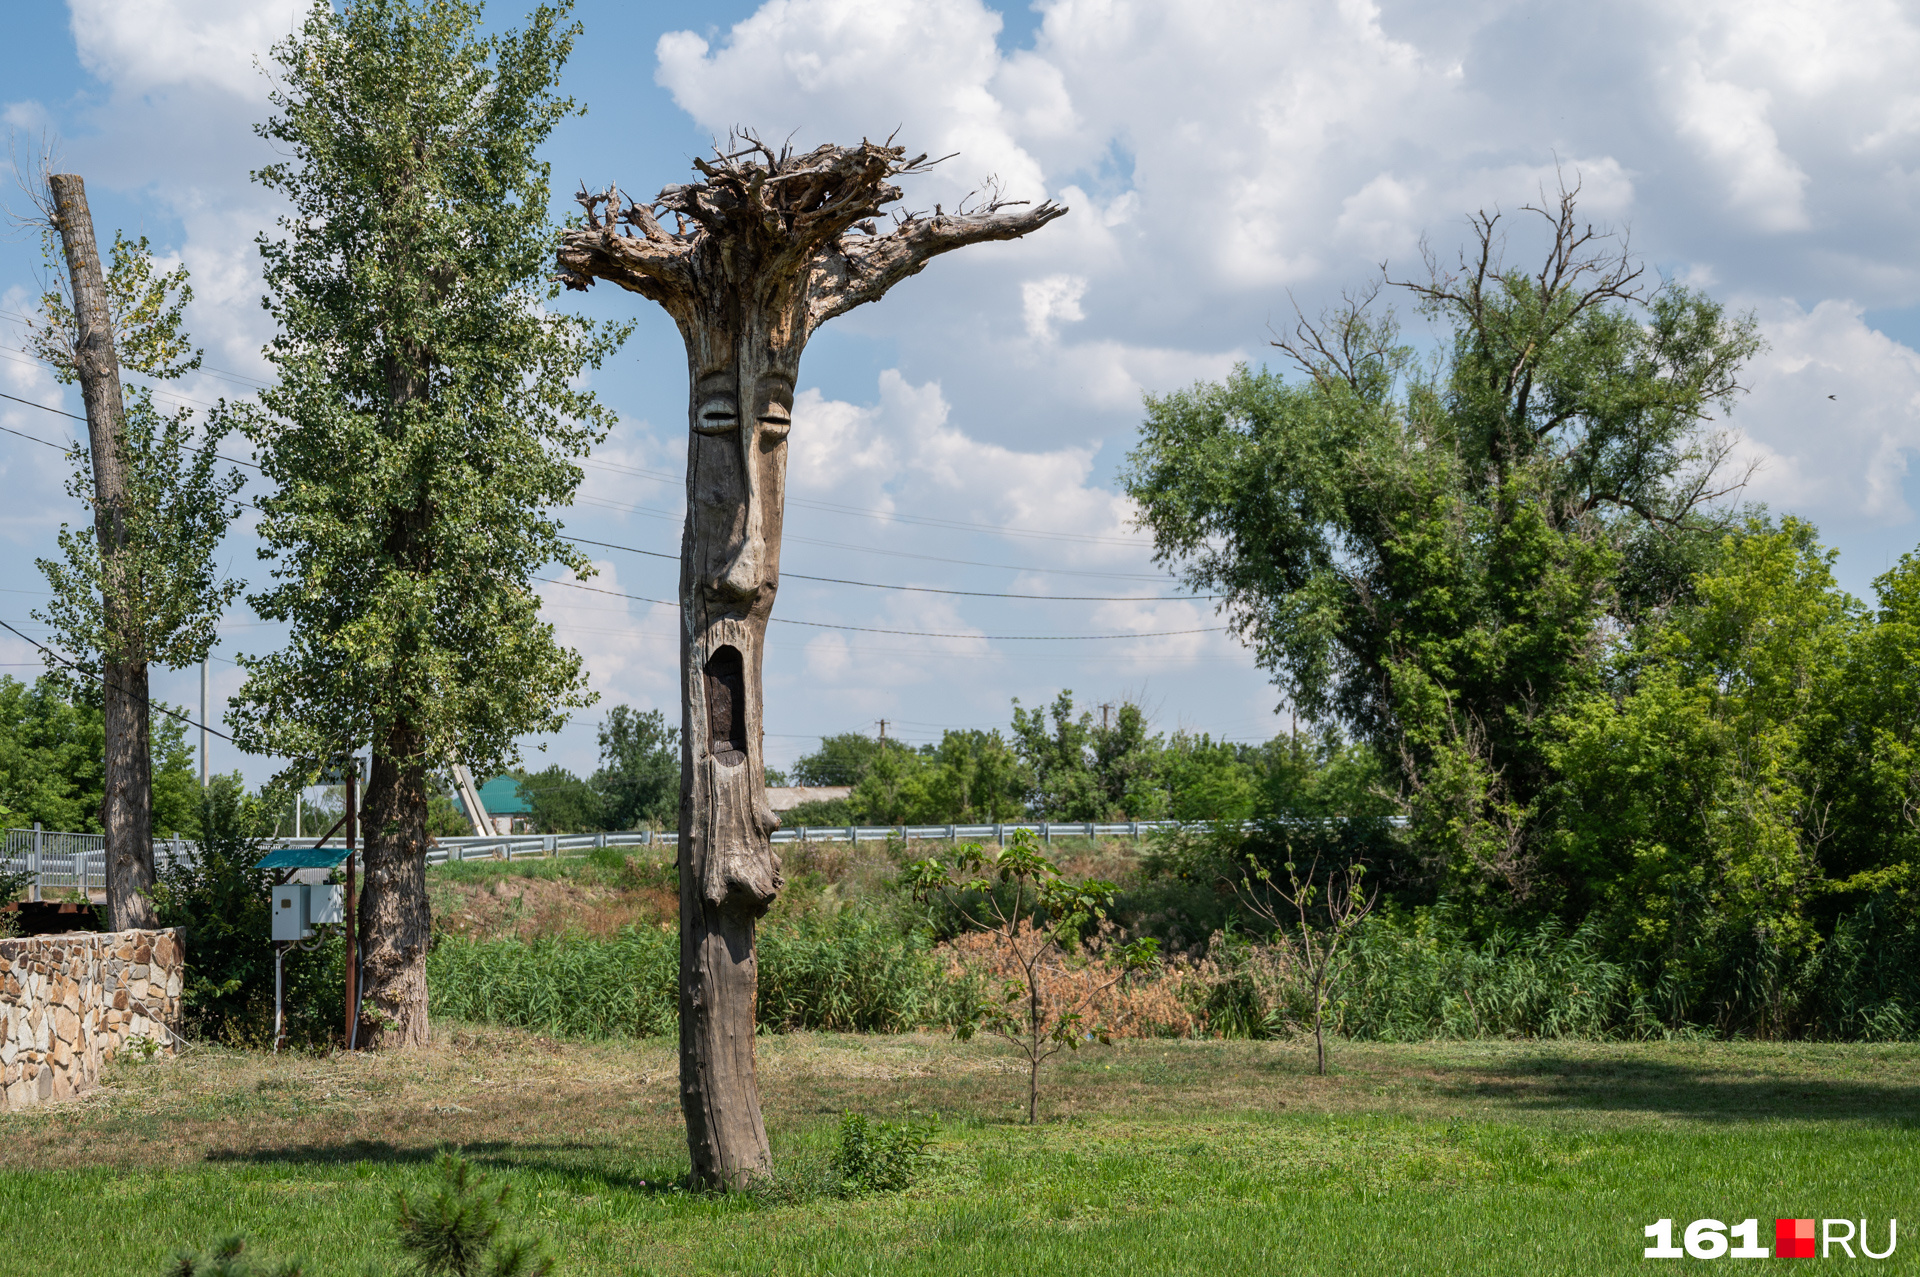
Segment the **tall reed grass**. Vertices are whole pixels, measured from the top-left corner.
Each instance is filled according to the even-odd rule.
[[[1685,1015],[1684,1000],[1641,968],[1606,957],[1596,932],[1553,924],[1473,940],[1434,910],[1372,917],[1355,932],[1330,990],[1330,1023],[1345,1037],[1386,1041],[1483,1038],[1641,1038],[1729,1034],[1727,1027]],[[759,932],[759,1024],[769,1031],[893,1032],[954,1026],[1006,977],[986,936],[964,934],[947,943],[852,910],[768,922]],[[607,940],[580,935],[532,940],[440,937],[427,963],[433,1010],[455,1018],[520,1026],[555,1036],[593,1038],[658,1036],[676,1032],[678,940],[672,929],[629,927]],[[1178,960],[1115,987],[1095,1010],[1116,1036],[1288,1037],[1310,1022],[1310,1004],[1297,955],[1291,944],[1222,933],[1199,961]],[[1840,932],[1820,968],[1797,975],[1795,996],[1807,1007],[1794,1036],[1883,1039],[1915,1037],[1920,980],[1908,958],[1920,947],[1920,926],[1907,916],[1864,913]],[[1084,960],[1103,962],[1096,943]]]
[[[433,1012],[460,1019],[516,1025],[556,1036],[594,1038],[658,1036],[677,1031],[678,934],[668,929],[628,927],[609,940],[577,934],[525,942],[515,939],[477,940],[443,935],[428,957],[428,977]],[[763,925],[758,935],[759,1023],[767,1029],[890,1032],[949,1024],[972,998],[965,976],[950,977],[924,933],[904,933],[877,921],[845,913]]]

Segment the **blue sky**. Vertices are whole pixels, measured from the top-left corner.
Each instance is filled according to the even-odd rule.
[[[585,33],[565,80],[589,113],[561,127],[550,149],[559,216],[579,181],[644,193],[686,178],[689,159],[734,123],[807,143],[892,132],[916,148],[961,154],[908,193],[909,203],[952,202],[992,174],[1014,195],[1060,199],[1074,213],[1028,241],[955,254],[814,338],[801,369],[785,565],[789,572],[946,589],[1131,596],[1135,601],[1031,603],[784,581],[776,617],[968,636],[936,639],[775,625],[768,653],[768,758],[785,763],[821,734],[890,723],[889,733],[932,740],[941,726],[1004,726],[1011,697],[1032,705],[1069,686],[1082,704],[1141,698],[1161,726],[1260,740],[1280,729],[1279,696],[1203,604],[1168,600],[1114,479],[1140,420],[1140,397],[1263,358],[1269,331],[1297,302],[1310,314],[1385,262],[1409,272],[1423,237],[1446,252],[1476,207],[1516,211],[1561,169],[1581,179],[1590,214],[1625,228],[1652,265],[1759,316],[1770,342],[1731,421],[1741,458],[1762,462],[1748,494],[1819,523],[1855,592],[1920,538],[1909,460],[1920,436],[1920,18],[1912,5],[1853,3],[1562,4],[1064,0],[1001,12],[976,0],[774,0],[764,5],[581,4]],[[252,239],[276,210],[246,174],[267,156],[248,127],[268,111],[259,61],[299,6],[217,0],[75,1],[68,7],[11,5],[0,60],[0,111],[26,151],[44,135],[88,182],[100,231],[139,230],[194,271],[193,329],[215,371],[179,389],[192,401],[246,393],[266,333]],[[629,345],[593,383],[622,415],[565,521],[577,536],[657,551],[676,551],[684,448],[684,358],[671,324],[640,300],[603,288],[560,304],[641,321]],[[551,584],[542,591],[565,638],[584,653],[603,703],[529,758],[591,768],[594,724],[611,702],[677,710],[671,611]],[[0,617],[22,623],[60,522],[77,519],[56,451],[0,435],[10,503],[0,517]],[[0,246],[0,347],[19,347],[17,316],[37,293],[38,244],[26,237]],[[671,562],[599,549],[600,588],[671,598]],[[80,402],[13,349],[0,350],[0,391],[71,412]],[[0,425],[54,439],[73,421],[0,400]],[[243,610],[228,618],[221,653],[262,649],[275,635]],[[1201,632],[1122,641],[1023,642],[994,635]],[[158,673],[160,695],[196,697],[197,675]],[[231,542],[233,572],[260,573],[244,527]],[[237,668],[217,662],[216,701],[238,688]],[[215,743],[214,766],[267,774]],[[1521,217],[1509,248],[1523,262],[1533,243]],[[0,662],[32,662],[32,652],[9,638]]]

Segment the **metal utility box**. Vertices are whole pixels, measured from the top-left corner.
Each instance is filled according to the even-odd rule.
[[[310,934],[308,922],[308,900],[309,888],[306,884],[290,883],[275,888],[272,897],[272,918],[271,937],[274,942],[292,942],[302,940]]]
[[[337,884],[315,884],[307,887],[307,923],[310,928],[326,924],[341,924],[344,920],[344,886]]]

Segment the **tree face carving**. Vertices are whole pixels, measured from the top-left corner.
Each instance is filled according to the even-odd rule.
[[[1047,201],[1032,207],[988,198],[973,208],[898,216],[884,233],[875,219],[902,194],[891,180],[931,166],[891,145],[821,146],[804,154],[772,150],[748,135],[737,150],[694,162],[704,181],[665,188],[648,204],[628,203],[617,189],[579,195],[586,221],[564,232],[557,252],[558,278],[579,290],[601,278],[657,302],[673,316],[685,341],[689,368],[689,445],[681,578],[682,796],[680,816],[682,1097],[696,1179],[735,1186],[771,1167],[752,1072],[756,967],[752,930],[783,884],[770,838],[778,823],[765,798],[761,678],[765,631],[778,587],[787,446],[800,358],[808,337],[825,320],[878,298],[941,253],[983,240],[1019,238],[1068,211]]]

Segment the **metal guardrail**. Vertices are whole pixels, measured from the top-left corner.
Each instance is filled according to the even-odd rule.
[[[903,841],[992,842],[1002,845],[1016,830],[1029,829],[1049,845],[1056,837],[1138,837],[1155,830],[1180,826],[1180,821],[1028,822],[973,824],[806,827],[776,830],[772,839],[776,844]],[[8,829],[0,862],[6,870],[33,874],[33,891],[105,889],[104,836],[35,829]],[[450,837],[437,839],[426,855],[430,865],[492,859],[506,860],[579,856],[604,847],[675,846],[678,833],[640,830],[573,835],[543,835]],[[197,844],[185,839],[155,839],[154,848],[157,865],[193,860]],[[262,850],[313,845],[311,840],[277,839],[263,845]],[[337,837],[325,845],[345,846]]]
[[[32,829],[7,829],[0,855],[0,871],[31,874],[29,886],[32,899],[41,899],[47,889],[79,892],[83,895],[91,889],[105,887],[104,835],[44,830],[36,826]]]

